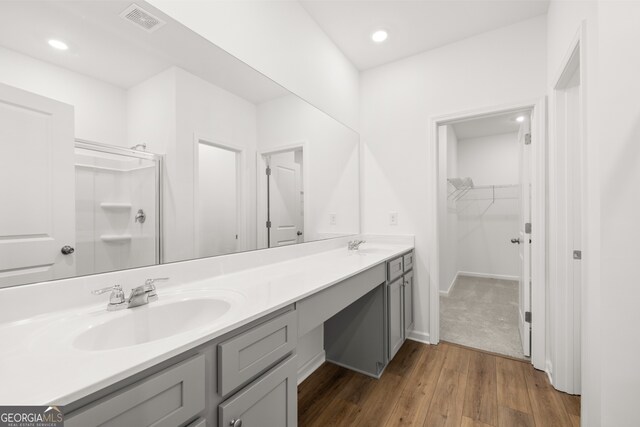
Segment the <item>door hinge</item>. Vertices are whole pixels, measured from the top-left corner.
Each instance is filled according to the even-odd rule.
[[[269,176],[271,175],[271,169],[268,165],[265,171],[266,175]]]
[[[530,323],[532,322],[532,313],[530,311],[526,311],[528,312],[525,312],[525,322]]]
[[[531,137],[531,133],[527,133],[526,135],[525,133],[525,145],[530,145],[532,140]]]
[[[267,228],[271,228],[272,223],[270,222],[272,221],[266,221],[266,226]]]
[[[527,234],[531,234],[531,223],[525,223],[525,233]]]
[[[576,260],[581,260],[582,258],[582,251],[580,250],[574,250],[573,253],[573,259]]]

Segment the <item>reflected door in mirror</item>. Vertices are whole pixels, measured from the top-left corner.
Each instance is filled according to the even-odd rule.
[[[62,247],[75,247],[74,218],[74,177],[72,168],[74,135],[73,108],[63,103],[9,86],[0,83],[0,193],[2,197],[0,212],[0,287],[71,276],[75,273],[75,254],[69,250],[62,252]]]
[[[283,246],[298,243],[302,236],[303,224],[303,199],[302,148],[268,155],[268,163],[270,171],[270,177],[268,181],[269,193],[268,215],[270,220],[269,247]]]

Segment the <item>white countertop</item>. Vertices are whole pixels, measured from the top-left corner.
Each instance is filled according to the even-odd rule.
[[[54,311],[14,322],[0,324],[0,405],[21,405],[68,404],[194,347],[198,346],[263,316],[293,303],[414,248],[407,244],[364,244],[361,252],[350,252],[345,248],[331,250],[291,260],[179,285],[166,286],[158,289],[159,301],[150,304],[163,304],[163,296],[179,296],[184,294],[221,296],[231,303],[231,309],[212,324],[162,339],[128,347],[95,351],[77,349],[73,343],[78,334],[127,311],[106,312],[106,298],[99,303],[64,311]],[[141,307],[134,310],[145,310]]]

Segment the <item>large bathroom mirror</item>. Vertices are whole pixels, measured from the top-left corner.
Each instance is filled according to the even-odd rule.
[[[304,101],[145,2],[144,1],[1,1],[0,11],[0,287],[307,242],[359,233],[359,136],[354,131]]]

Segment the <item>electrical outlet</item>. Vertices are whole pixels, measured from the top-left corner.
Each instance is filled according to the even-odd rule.
[[[330,214],[329,215],[329,225],[336,225],[337,221],[337,215],[334,213]]]
[[[398,225],[398,213],[396,212],[391,212],[389,215],[390,225]]]

